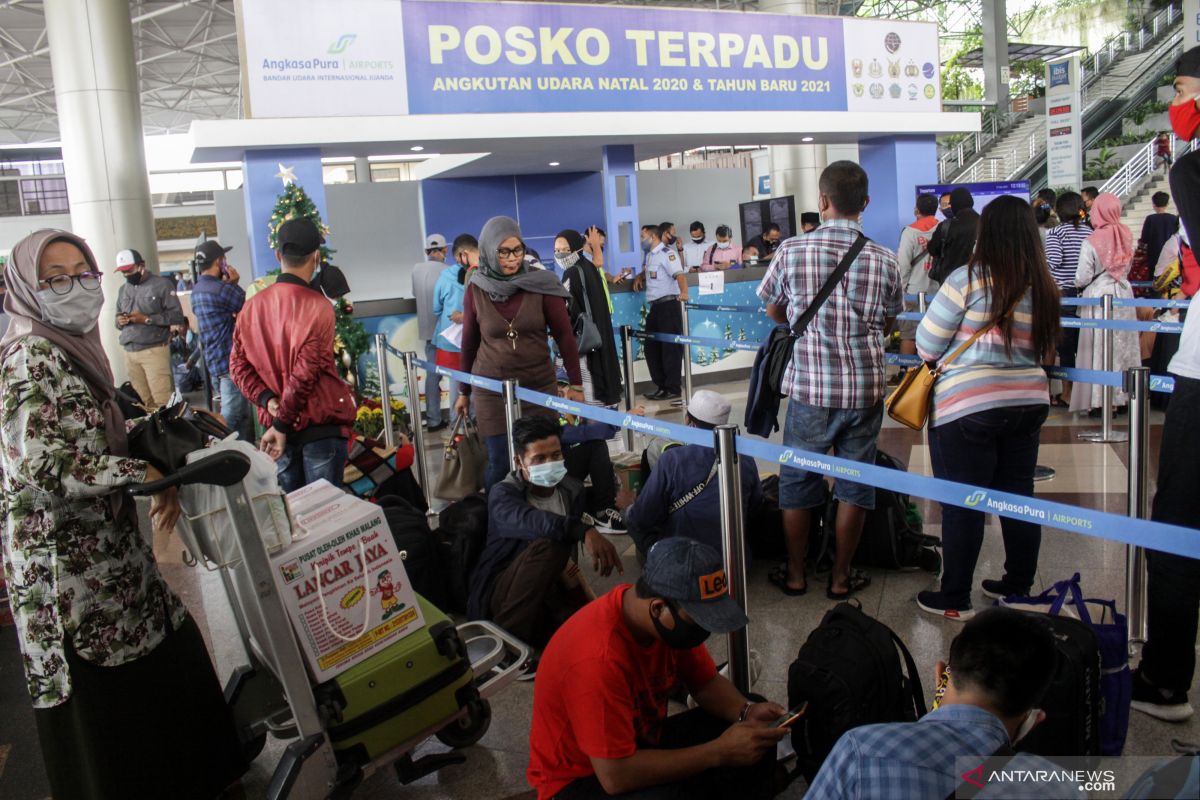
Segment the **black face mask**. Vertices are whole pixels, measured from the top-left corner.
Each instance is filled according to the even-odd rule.
[[[955,213],[953,207],[948,206],[943,210],[943,214],[946,219],[952,219]]]
[[[125,275],[127,282],[132,285],[137,285],[142,282],[144,275],[140,272],[132,272]]]
[[[701,627],[695,623],[683,620],[671,603],[665,606],[670,610],[675,622],[674,628],[668,629],[662,625],[657,616],[651,614],[652,623],[663,642],[670,648],[680,650],[690,650],[704,643],[710,637],[711,632]]]

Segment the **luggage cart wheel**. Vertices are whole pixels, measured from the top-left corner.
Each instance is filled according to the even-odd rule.
[[[486,733],[490,726],[491,716],[491,709],[488,701],[480,699],[470,701],[467,706],[467,713],[440,730],[436,733],[436,737],[444,744],[453,748],[465,748],[478,742]]]

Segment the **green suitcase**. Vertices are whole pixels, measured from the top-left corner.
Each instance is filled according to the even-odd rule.
[[[482,737],[490,720],[490,711],[476,689],[467,652],[453,623],[436,607],[418,595],[425,626],[314,689],[317,703],[327,721],[326,730],[340,764],[364,765],[420,735],[438,730],[438,737],[451,746],[467,746]],[[468,714],[448,727],[442,727],[464,707]]]

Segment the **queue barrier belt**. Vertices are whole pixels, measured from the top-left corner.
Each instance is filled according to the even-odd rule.
[[[656,341],[670,344],[712,347],[733,347],[739,350],[757,351],[763,344],[730,340],[662,333],[649,333],[642,331],[631,331],[632,337],[645,341]],[[1119,389],[1124,388],[1124,374],[1120,372],[1060,367],[1044,367],[1050,377],[1068,380],[1075,382],[1109,386]],[[918,366],[923,362],[918,356],[887,353],[885,357],[885,363],[906,367]],[[1169,393],[1174,391],[1174,379],[1170,376],[1156,376],[1151,376],[1150,387],[1151,391]]]
[[[1151,549],[1169,552],[1193,558],[1200,558],[1200,537],[1195,529],[1138,519],[1092,509],[982,488],[963,483],[925,476],[778,445],[763,440],[737,436],[737,453],[758,459],[961,507]],[[710,432],[675,424],[655,421],[518,387],[517,398],[559,412],[604,422],[624,428],[711,448],[716,444]]]

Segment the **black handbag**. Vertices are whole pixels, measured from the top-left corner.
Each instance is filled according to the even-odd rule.
[[[205,432],[187,417],[189,411],[188,404],[184,402],[173,406],[157,409],[135,425],[128,435],[130,457],[148,462],[165,475],[172,473],[184,465],[188,454],[205,446],[206,442]]]
[[[786,395],[782,390],[784,374],[793,357],[795,340],[805,334],[808,325],[842,279],[867,242],[867,237],[860,233],[815,297],[792,327],[778,326],[762,346],[764,352],[765,372],[764,381],[767,388],[781,397]]]
[[[141,397],[133,387],[131,382],[127,381],[119,387],[115,387],[114,399],[123,415],[126,419],[136,419],[146,416],[147,410]]]

